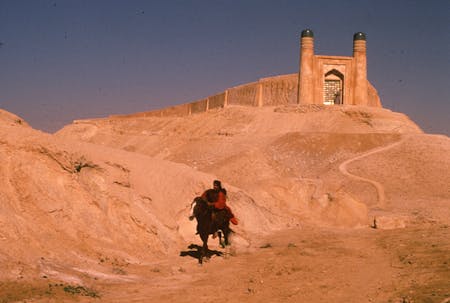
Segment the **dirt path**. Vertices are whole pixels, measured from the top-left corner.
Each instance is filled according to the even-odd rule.
[[[102,285],[95,288],[105,302],[217,302],[266,302],[283,303],[306,302],[316,303],[323,302],[387,302],[393,292],[392,286],[399,270],[391,266],[390,257],[377,243],[376,231],[368,229],[358,231],[325,229],[308,226],[300,230],[281,231],[270,236],[258,239],[250,251],[234,253],[221,257],[213,256],[210,261],[199,266],[196,259],[190,256],[180,257],[173,256],[170,260],[146,267],[136,268],[137,272],[130,268],[128,274],[139,274],[143,278],[140,282],[121,285],[120,289],[111,285]]]
[[[214,256],[200,267],[194,257],[188,254],[184,256],[174,255],[166,257],[152,264],[131,265],[105,264],[104,273],[120,273],[124,278],[137,277],[132,281],[109,281],[87,276],[83,287],[39,277],[31,282],[19,281],[0,284],[0,302],[107,302],[111,303],[128,302],[142,303],[147,302],[231,302],[255,303],[260,302],[287,303],[308,302],[364,303],[383,302],[400,303],[407,302],[448,303],[450,296],[450,267],[450,229],[448,225],[434,223],[393,230],[365,229],[336,229],[305,226],[300,229],[281,231],[266,237],[257,238],[250,250],[233,253],[220,257]],[[211,250],[219,249],[211,244]]]
[[[382,184],[376,181],[355,175],[349,172],[347,166],[351,163],[355,161],[359,160],[377,153],[384,152],[397,146],[403,143],[408,137],[404,136],[400,140],[391,144],[373,149],[363,154],[347,160],[339,165],[339,170],[342,174],[347,176],[353,179],[369,183],[375,187],[377,192],[377,196],[378,202],[375,206],[375,208],[384,209],[386,206],[385,190]]]

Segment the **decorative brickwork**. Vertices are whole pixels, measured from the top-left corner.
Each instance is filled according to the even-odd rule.
[[[324,104],[330,105],[335,104],[340,104],[340,100],[341,100],[340,96],[341,92],[341,81],[339,80],[325,80],[324,87]]]

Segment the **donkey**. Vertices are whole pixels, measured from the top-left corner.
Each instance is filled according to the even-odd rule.
[[[214,207],[208,206],[208,202],[201,197],[197,197],[193,200],[192,205],[194,205],[193,212],[198,224],[197,227],[197,231],[203,243],[202,250],[199,259],[199,263],[202,264],[204,257],[208,257],[208,246],[207,244],[209,235],[213,234],[218,232],[219,238],[219,242],[222,248],[229,244],[228,237],[232,231],[229,226],[229,214],[225,211],[220,211],[214,210]],[[222,232],[223,234],[223,242],[222,239]]]

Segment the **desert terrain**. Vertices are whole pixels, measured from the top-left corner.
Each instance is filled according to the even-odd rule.
[[[0,302],[341,302],[450,303],[450,140],[447,136],[426,134],[406,116],[386,109],[355,106],[290,105],[275,107],[230,106],[184,117],[113,117],[76,121],[51,135],[34,129],[14,114],[0,109]],[[210,259],[201,266],[198,262],[200,239],[195,233],[195,222],[188,219],[192,199],[211,187],[214,179],[220,179],[228,192],[228,203],[239,220],[227,249],[220,248],[217,239],[209,239]]]

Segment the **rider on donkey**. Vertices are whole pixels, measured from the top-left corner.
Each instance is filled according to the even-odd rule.
[[[229,220],[235,225],[239,224],[231,210],[226,203],[226,189],[221,187],[221,182],[218,180],[214,180],[213,185],[213,189],[209,189],[204,192],[201,197],[205,201],[206,201],[209,206],[214,207],[214,210],[217,211],[226,210]],[[189,217],[190,221],[194,219],[194,213]]]
[[[226,210],[229,216],[230,220],[230,222],[237,226],[238,222],[231,210],[229,206],[226,203],[226,189],[221,187],[221,181],[217,180],[213,180],[213,188],[214,192],[211,196],[211,191],[207,190],[202,194],[202,198],[208,201],[208,205],[213,206],[214,206],[215,210],[219,211],[222,210]]]

